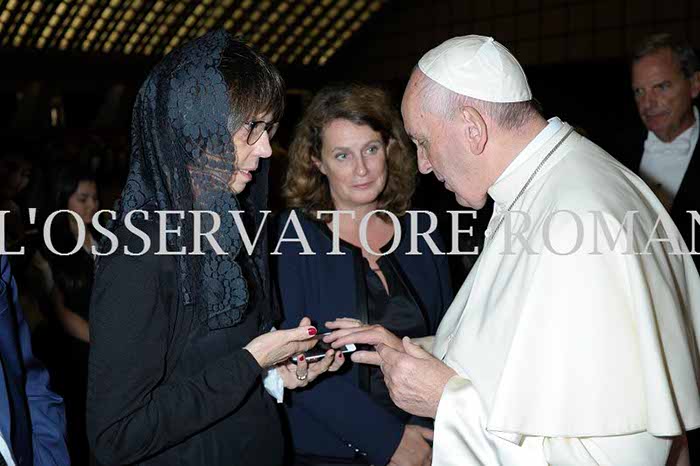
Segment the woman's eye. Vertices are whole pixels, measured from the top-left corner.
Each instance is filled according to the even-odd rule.
[[[337,153],[335,156],[336,159],[339,160],[343,160],[347,159],[347,154],[345,153]]]
[[[380,149],[376,146],[371,146],[367,148],[366,151],[369,154],[374,154],[378,152],[379,150]]]

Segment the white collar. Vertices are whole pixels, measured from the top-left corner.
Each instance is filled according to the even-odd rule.
[[[524,164],[539,152],[544,145],[561,130],[564,124],[557,116],[548,120],[548,125],[540,131],[514,159],[501,174],[493,185],[488,189],[488,193],[494,200],[498,204],[504,204],[513,200],[522,186],[517,183],[520,177],[514,176],[510,176],[516,173],[518,168]],[[513,182],[511,183],[509,177]]]
[[[695,120],[693,125],[687,129],[673,140],[669,142],[665,142],[661,140],[651,131],[649,131],[644,147],[646,151],[654,153],[674,153],[684,157],[690,157],[692,153],[691,147],[695,144],[692,143],[697,140],[700,127],[700,116],[697,107],[693,106],[693,112]]]

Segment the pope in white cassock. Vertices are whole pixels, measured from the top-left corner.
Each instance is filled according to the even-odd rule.
[[[418,149],[418,166],[423,174],[432,172],[463,206],[480,209],[489,195],[496,201],[483,251],[447,313],[432,341],[402,341],[376,325],[338,330],[330,339],[336,347],[350,342],[375,344],[378,352],[357,352],[354,361],[381,365],[394,402],[409,413],[435,418],[433,465],[643,465],[688,464],[684,432],[700,426],[700,397],[698,391],[698,336],[700,332],[700,279],[684,242],[661,204],[642,180],[557,117],[547,121],[536,111],[524,72],[513,56],[495,40],[478,35],[452,38],[424,55],[411,77],[401,105],[406,128]]]

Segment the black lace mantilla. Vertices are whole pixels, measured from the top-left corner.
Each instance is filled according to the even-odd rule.
[[[216,238],[227,255],[216,255],[207,241],[202,241],[203,256],[177,256],[182,296],[186,305],[194,306],[200,317],[213,329],[234,326],[242,320],[254,294],[257,301],[269,301],[268,269],[265,240],[260,241],[251,258],[243,248],[240,234],[229,212],[242,209],[247,211],[254,224],[259,221],[259,211],[266,207],[268,161],[261,159],[255,181],[248,185],[244,199],[238,199],[226,185],[234,170],[235,158],[228,86],[218,68],[233,38],[225,31],[215,31],[188,43],[169,54],[150,73],[138,94],[133,112],[131,132],[131,166],[127,181],[117,208],[117,218],[109,228],[113,230],[123,223],[127,213],[132,210],[209,210],[217,213],[222,222]],[[182,228],[180,236],[170,235],[169,249],[191,251],[193,234],[192,215],[186,215],[184,221],[170,215],[168,229]],[[203,215],[202,231],[209,231],[211,224],[209,215]],[[261,327],[269,326],[271,316],[262,316]],[[255,293],[250,293],[246,278],[254,285]],[[269,312],[269,302],[261,308]]]

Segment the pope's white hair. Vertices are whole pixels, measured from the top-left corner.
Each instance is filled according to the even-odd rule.
[[[446,118],[451,119],[462,109],[466,107],[473,107],[482,114],[487,116],[502,128],[509,130],[515,130],[526,123],[530,119],[540,114],[532,100],[522,102],[504,103],[490,102],[455,93],[441,85],[416,69],[420,74],[422,81],[422,88],[420,92],[423,110]]]

